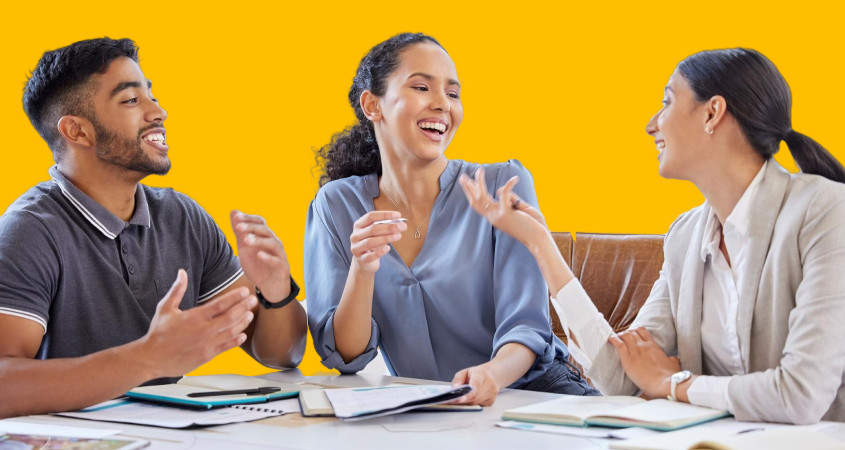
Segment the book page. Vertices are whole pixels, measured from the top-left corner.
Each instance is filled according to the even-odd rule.
[[[646,401],[638,397],[626,396],[605,396],[597,397],[566,395],[561,398],[549,401],[512,409],[505,411],[504,417],[509,418],[518,416],[523,418],[535,415],[538,421],[543,417],[571,417],[578,418],[582,422],[590,416],[612,413],[622,408],[643,403]]]
[[[675,402],[664,399],[657,399],[620,409],[608,414],[602,414],[600,418],[618,418],[653,424],[683,424],[705,420],[709,418],[725,416],[726,412],[681,402]]]
[[[449,385],[417,385],[413,386],[393,387],[380,387],[333,389],[324,390],[338,418],[350,418],[360,416],[366,416],[401,407],[410,403],[419,402],[446,394],[462,387],[454,388]]]
[[[715,449],[768,450],[791,450],[796,449],[831,450],[840,450],[845,448],[845,441],[841,441],[833,437],[814,430],[810,427],[795,426],[773,430],[765,430],[753,431],[736,435],[714,439],[712,437],[689,448],[692,449]]]
[[[704,441],[728,441],[732,438],[760,433],[767,434],[782,430],[792,431],[801,430],[808,432],[816,432],[820,429],[830,426],[830,424],[820,424],[808,426],[796,426],[780,424],[737,422],[727,419],[704,425],[631,439],[626,441],[610,442],[610,448],[621,450],[666,450],[687,449],[699,442],[704,446]],[[816,449],[811,445],[803,445],[791,448]],[[719,448],[717,447],[702,447],[706,448]]]

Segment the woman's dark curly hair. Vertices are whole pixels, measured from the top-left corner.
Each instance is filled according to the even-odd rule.
[[[361,94],[367,89],[378,97],[384,95],[386,88],[386,80],[399,66],[401,52],[411,45],[424,42],[431,42],[443,48],[441,44],[432,37],[421,33],[403,33],[394,36],[372,48],[361,60],[348,95],[349,102],[354,110],[358,123],[333,136],[329,143],[316,151],[317,166],[323,168],[319,181],[321,187],[330,181],[351,176],[375,173],[381,175],[381,164],[379,151],[372,123],[367,119],[360,105]]]

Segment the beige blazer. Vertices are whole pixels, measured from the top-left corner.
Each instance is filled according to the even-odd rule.
[[[788,173],[772,159],[767,165],[757,201],[752,207],[748,262],[742,269],[749,281],[739,294],[737,325],[742,361],[747,374],[731,377],[729,393],[736,420],[803,424],[826,420],[845,421],[845,280],[845,186],[814,175]],[[701,333],[703,262],[700,256],[704,229],[711,207],[706,203],[678,217],[666,236],[664,247],[665,261],[659,278],[632,326],[645,326],[668,355],[678,354],[683,369],[702,375]],[[616,351],[608,342],[599,352],[588,374],[604,394],[633,394],[637,388],[624,374]]]

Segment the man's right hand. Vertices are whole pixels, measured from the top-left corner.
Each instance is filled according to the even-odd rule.
[[[210,303],[184,311],[178,308],[187,287],[187,273],[180,269],[175,282],[169,291],[159,303],[147,334],[140,341],[143,356],[155,378],[181,376],[207,362],[222,352],[240,345],[246,340],[245,330],[254,318],[252,310],[257,304],[257,299],[245,288],[235,289],[216,298]]]

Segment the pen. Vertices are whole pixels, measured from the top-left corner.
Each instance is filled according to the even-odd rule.
[[[281,387],[260,387],[260,388],[233,390],[228,390],[205,392],[196,392],[187,394],[188,397],[208,397],[213,396],[236,395],[262,395],[280,391]]]
[[[759,428],[755,428],[745,429],[737,432],[737,434],[741,434],[745,433],[761,431],[765,431],[765,428],[761,427],[757,427]]]
[[[391,224],[405,222],[408,220],[405,218],[399,218],[397,219],[393,219],[381,220],[373,222],[373,225],[384,224]]]

